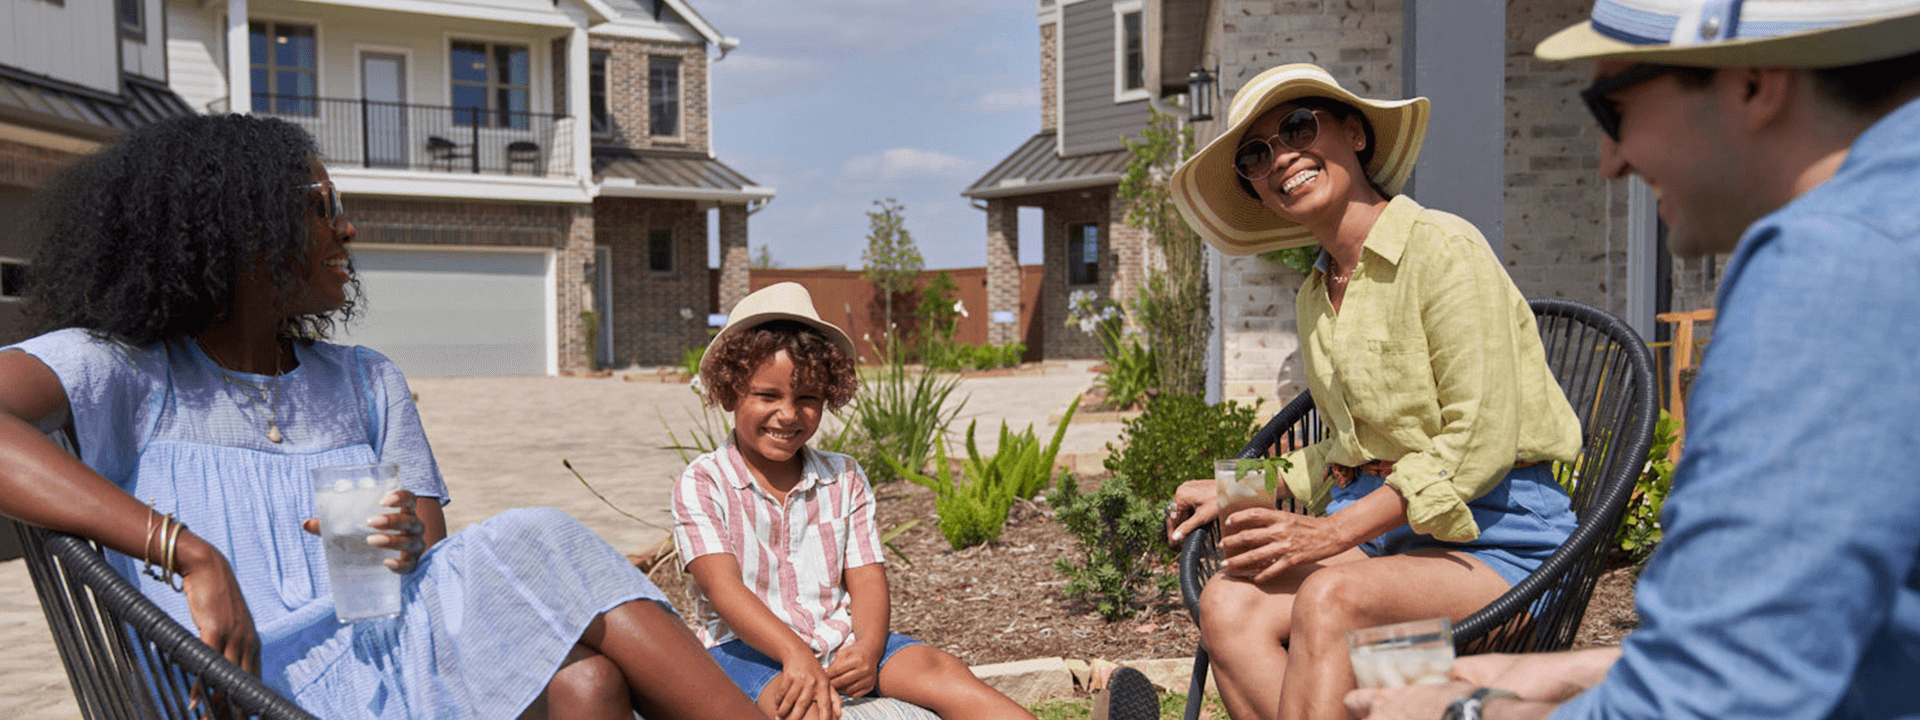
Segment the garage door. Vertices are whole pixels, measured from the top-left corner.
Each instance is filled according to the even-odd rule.
[[[365,311],[337,341],[368,346],[390,357],[409,376],[530,375],[547,374],[548,319],[552,317],[546,252],[488,251],[403,248],[356,244],[351,250],[366,296]]]

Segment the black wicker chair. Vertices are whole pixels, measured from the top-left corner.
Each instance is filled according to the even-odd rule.
[[[82,713],[87,720],[144,720],[157,718],[250,717],[274,720],[315,720],[309,714],[207,646],[153,604],[107,563],[98,546],[82,538],[18,523],[24,556]],[[224,713],[209,712],[205,704],[190,712],[190,697],[196,683],[223,700]]]
[[[1549,366],[1583,424],[1583,449],[1574,464],[1555,464],[1554,475],[1568,485],[1579,525],[1563,546],[1525,580],[1453,628],[1458,653],[1562,651],[1572,644],[1618,522],[1649,452],[1658,412],[1651,355],[1641,338],[1620,319],[1604,311],[1567,299],[1531,300]],[[1310,395],[1304,391],[1273,417],[1243,449],[1240,458],[1264,458],[1275,448],[1300,447],[1321,439],[1326,433]],[[1180,580],[1184,603],[1197,624],[1200,618],[1198,601],[1203,586],[1219,567],[1217,523],[1191,533],[1184,542],[1180,562]],[[1196,651],[1185,719],[1196,719],[1210,664],[1204,646]]]

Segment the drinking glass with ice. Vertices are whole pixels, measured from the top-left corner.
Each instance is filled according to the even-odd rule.
[[[1256,459],[1214,460],[1214,478],[1222,516],[1247,507],[1275,508],[1278,472],[1272,463]]]
[[[1361,629],[1348,633],[1351,662],[1358,686],[1362,688],[1401,687],[1412,685],[1444,684],[1449,681],[1455,655],[1450,621],[1444,617]]]
[[[398,508],[381,506],[381,500],[399,488],[397,463],[386,462],[372,465],[315,468],[311,471],[316,509],[337,616],[341,622],[356,622],[393,617],[400,613],[400,575],[385,567],[384,560],[399,557],[400,552],[369,545],[367,540],[378,531],[366,523],[375,515],[398,512]]]

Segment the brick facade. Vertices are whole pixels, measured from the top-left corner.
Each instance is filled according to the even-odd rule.
[[[1069,191],[1019,199],[1022,205],[1037,205],[1043,209],[1043,280],[1037,321],[1046,328],[1041,355],[1046,358],[1100,358],[1101,350],[1098,340],[1091,335],[1067,327],[1069,294],[1076,291],[1090,290],[1102,297],[1124,303],[1132,296],[1122,296],[1120,278],[1138,274],[1120,272],[1121,255],[1117,251],[1113,224],[1114,186],[1087,190]],[[1068,284],[1067,245],[1069,227],[1080,223],[1094,223],[1102,225],[1096,283],[1079,285]]]
[[[706,268],[709,239],[706,213],[693,201],[602,197],[595,200],[592,209],[596,244],[610,248],[611,261],[613,357],[615,366],[677,364],[686,348],[706,343],[706,318],[713,294],[711,275]],[[655,228],[672,231],[672,270],[654,271],[650,263],[650,235]]]
[[[709,146],[708,70],[705,44],[677,43],[613,37],[590,36],[589,48],[608,52],[608,108],[612,122],[611,136],[594,137],[595,144],[611,144],[634,149],[658,148],[707,150]],[[678,136],[655,136],[650,125],[650,60],[651,56],[670,56],[681,58],[681,126]]]
[[[729,204],[720,206],[718,224],[721,262],[717,312],[730,312],[737,303],[749,293],[749,271],[751,267],[748,228],[748,210],[745,205]]]
[[[1019,241],[1018,207],[1006,198],[988,199],[987,209],[988,244],[987,249],[987,307],[988,313],[987,342],[995,346],[1022,340],[1019,322],[996,323],[991,320],[993,313],[1012,313],[1011,317],[1018,318],[1022,309],[1021,270],[1018,263]]]
[[[80,156],[75,154],[0,138],[0,184],[35,189],[40,188],[69,163]]]
[[[1054,22],[1041,25],[1040,33],[1041,81],[1040,85],[1041,99],[1041,131],[1056,129],[1059,125],[1059,62],[1057,36],[1059,31],[1059,24]]]

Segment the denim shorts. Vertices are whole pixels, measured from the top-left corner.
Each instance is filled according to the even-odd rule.
[[[1402,554],[1414,549],[1435,547],[1459,550],[1483,562],[1513,586],[1537,568],[1561,546],[1578,524],[1567,494],[1552,477],[1550,462],[1513,470],[1487,494],[1469,502],[1469,509],[1481,532],[1477,539],[1464,543],[1445,542],[1415,531],[1405,524],[1359,546],[1369,557]],[[1334,487],[1326,512],[1331,515],[1385,484],[1381,477],[1363,473],[1345,487]]]
[[[723,671],[755,702],[769,682],[783,671],[781,663],[763,654],[743,640],[736,639],[708,649]],[[911,645],[920,645],[920,641],[898,633],[889,633],[879,662],[876,669],[883,668],[893,655],[901,649]],[[877,685],[873,695],[878,696]]]

